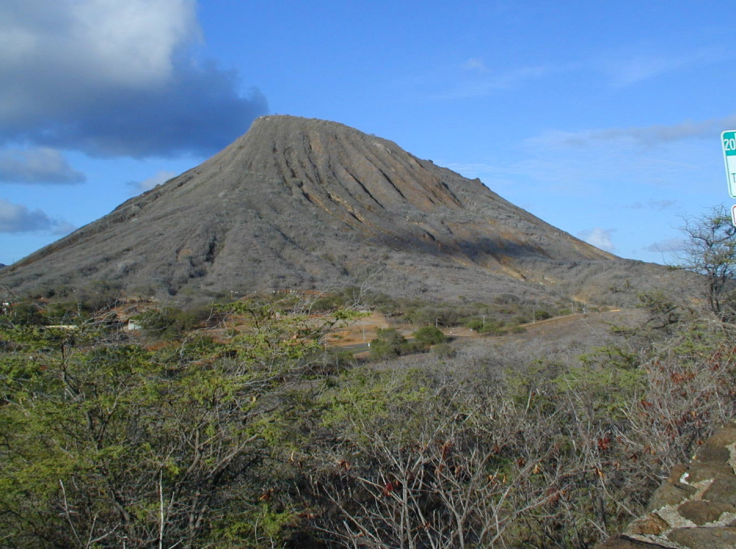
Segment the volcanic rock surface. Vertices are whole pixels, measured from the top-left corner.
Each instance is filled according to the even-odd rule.
[[[544,222],[498,196],[477,179],[472,180],[411,155],[391,141],[371,136],[338,123],[287,116],[265,116],[256,120],[247,134],[201,165],[125,203],[106,216],[2,270],[0,282],[18,293],[58,286],[88,286],[96,280],[118,284],[131,293],[143,289],[172,297],[182,292],[243,292],[293,288],[329,290],[348,285],[365,285],[394,295],[484,299],[502,292],[533,294],[554,288],[581,295],[609,285],[660,276],[654,266],[616,258]]]
[[[729,423],[717,430],[697,451],[690,463],[677,465],[672,470],[669,477],[656,491],[649,502],[647,514],[633,521],[622,535],[613,537],[598,545],[595,549],[729,549],[736,546],[736,424]]]

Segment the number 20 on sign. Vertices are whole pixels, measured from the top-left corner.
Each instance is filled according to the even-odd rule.
[[[721,137],[728,183],[729,193],[732,198],[736,198],[736,129],[722,132]]]

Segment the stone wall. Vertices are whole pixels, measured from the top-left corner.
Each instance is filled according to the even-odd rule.
[[[598,545],[596,549],[645,549],[649,548],[690,549],[715,549],[736,548],[736,424],[730,423],[720,429],[700,447],[689,465],[679,465],[673,468],[669,477],[657,490],[652,497],[647,508],[648,514],[632,522],[625,532]]]

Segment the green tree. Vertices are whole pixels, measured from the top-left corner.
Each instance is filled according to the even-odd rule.
[[[211,313],[210,308],[201,308],[197,310],[186,311],[172,307],[166,307],[162,309],[150,309],[133,318],[137,322],[150,334],[154,337],[162,339],[175,339],[179,338],[187,332],[206,320],[207,320]]]
[[[378,329],[376,338],[371,341],[371,354],[374,358],[383,359],[399,356],[402,352],[402,348],[407,342],[405,338],[395,329],[389,328],[387,329]]]
[[[414,332],[414,336],[415,340],[423,344],[430,345],[434,345],[444,343],[447,339],[443,332],[433,326],[425,326]]]
[[[5,318],[0,328],[0,392],[0,544],[7,547],[207,547],[248,532],[254,518],[270,524],[268,546],[278,542],[278,530],[291,524],[289,509],[274,509],[258,500],[263,490],[257,475],[270,453],[274,414],[284,400],[284,393],[309,370],[311,357],[320,348],[321,331],[298,316],[280,315],[271,305],[251,304],[252,319],[228,344],[198,339],[154,352],[134,343],[121,341],[119,333],[103,331],[94,321],[79,321],[75,328],[53,329],[36,326],[17,326]],[[240,539],[229,546],[253,546]]]

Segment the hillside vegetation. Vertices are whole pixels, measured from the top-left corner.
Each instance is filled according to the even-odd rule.
[[[477,179],[470,179],[415,156],[390,141],[332,122],[288,116],[265,116],[255,121],[247,134],[204,163],[118,206],[114,211],[0,271],[0,283],[17,294],[95,292],[95,286],[115,287],[129,295],[151,296],[171,302],[277,290],[320,290],[367,285],[391,296],[456,301],[462,296],[485,302],[504,292],[533,300],[559,296],[615,304],[630,302],[627,287],[642,288],[653,281],[662,284],[668,272],[661,266],[618,258],[554,227],[499,196]]]
[[[433,327],[417,331],[414,351],[432,351],[393,359],[389,352],[366,364],[324,345],[326,333],[361,314],[345,295],[304,299],[295,294],[275,294],[217,305],[198,313],[156,308],[135,318],[143,330],[126,332],[114,309],[58,303],[21,302],[5,304],[0,321],[0,545],[17,548],[274,547],[452,548],[457,547],[590,547],[640,514],[648,497],[672,465],[685,460],[716,424],[734,416],[736,360],[734,329],[727,316],[708,313],[657,290],[640,296],[642,319],[628,325],[612,326],[595,337],[573,337],[556,345],[531,339],[519,344],[447,344]],[[404,307],[400,314],[421,314],[422,307]]]
[[[118,299],[116,285],[101,280],[83,294],[47,288],[33,300],[19,300],[3,285],[0,314],[0,546],[12,548],[327,548],[588,548],[641,515],[649,496],[676,463],[684,462],[719,424],[736,416],[736,292],[736,230],[721,210],[686,226],[689,249],[684,266],[696,277],[671,277],[685,284],[699,279],[700,287],[656,288],[638,292],[638,309],[589,314],[597,309],[566,294],[521,296],[497,292],[492,299],[421,300],[412,294],[399,299],[357,288],[331,293],[274,291],[237,300],[233,291],[208,307],[181,309],[146,298]],[[389,326],[376,331],[368,361],[357,360],[349,349],[329,345],[345,328],[380,312]],[[475,330],[473,339],[448,340],[442,329]],[[634,294],[627,278],[610,292]]]

